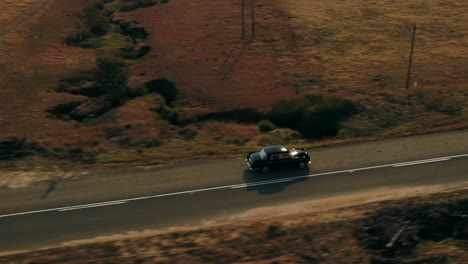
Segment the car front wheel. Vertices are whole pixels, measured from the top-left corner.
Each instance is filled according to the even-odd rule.
[[[268,166],[264,166],[262,169],[263,174],[264,173],[268,173],[269,171],[269,167]]]

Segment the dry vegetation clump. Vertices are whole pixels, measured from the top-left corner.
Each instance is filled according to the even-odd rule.
[[[42,153],[44,153],[44,149],[39,145],[35,142],[28,141],[26,138],[20,138],[12,136],[0,139],[0,160],[14,160],[18,159],[32,155],[36,155]]]
[[[462,263],[468,260],[468,255],[466,249],[468,237],[468,223],[467,219],[468,207],[468,200],[465,192],[446,194],[443,199],[435,200],[425,200],[411,199],[396,206],[385,207],[372,214],[372,216],[364,220],[364,226],[359,229],[357,236],[364,246],[372,251],[375,255],[379,255],[377,263],[385,263],[392,260],[397,263]],[[462,193],[461,197],[454,196]],[[430,250],[425,253],[423,249]]]
[[[252,218],[243,218],[239,221],[213,224],[197,227],[179,228],[151,233],[125,236],[118,238],[103,238],[93,242],[78,242],[60,247],[0,256],[0,262],[7,264],[20,264],[33,262],[39,264],[68,263],[72,264],[95,263],[162,263],[234,263],[238,264],[265,263],[271,264],[276,263],[370,263],[386,264],[390,263],[407,264],[465,263],[468,259],[467,248],[467,223],[466,218],[468,193],[465,189],[397,200],[391,200],[355,205],[351,207],[315,212],[303,211],[279,216],[266,214]]]

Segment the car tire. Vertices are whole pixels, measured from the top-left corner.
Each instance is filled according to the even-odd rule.
[[[262,166],[262,173],[268,173],[270,170],[268,166],[264,166],[263,168]]]
[[[302,162],[301,161],[298,165],[299,168],[301,169],[305,169],[307,165],[306,163]]]

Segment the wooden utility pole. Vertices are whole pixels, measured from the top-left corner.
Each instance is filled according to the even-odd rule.
[[[251,0],[251,26],[252,38],[256,37],[255,36],[255,7],[254,9],[255,4],[255,0]]]
[[[245,0],[241,0],[241,19],[242,29],[241,38],[243,39],[245,36]]]
[[[409,89],[410,85],[411,76],[413,60],[414,46],[415,45],[416,29],[417,28],[416,24],[413,24],[413,28],[412,35],[411,45],[409,59],[408,67],[406,84],[406,88]]]
[[[248,14],[248,2],[246,5],[246,0],[241,0],[241,39],[245,38],[246,32],[246,18],[245,20],[246,14],[246,9]],[[251,30],[251,36],[249,37],[254,38],[255,36],[255,0],[250,0],[250,10]]]

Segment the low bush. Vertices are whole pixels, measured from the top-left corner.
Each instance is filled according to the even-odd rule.
[[[98,5],[85,9],[80,17],[84,20],[84,28],[78,32],[71,36],[65,38],[65,43],[69,45],[80,46],[86,48],[93,48],[92,46],[86,45],[81,45],[81,42],[93,38],[105,35],[109,31],[110,27],[110,21],[109,17],[105,15],[101,5]]]
[[[167,104],[171,106],[172,103],[176,98],[178,94],[178,90],[175,84],[172,82],[166,79],[156,79],[158,80],[153,80],[145,84],[148,88],[149,93],[150,92],[154,92],[159,94],[165,99]]]
[[[267,120],[261,120],[259,124],[259,128],[260,132],[264,133],[267,132],[274,130],[276,128],[274,124],[271,122]]]
[[[420,204],[409,202],[400,207],[390,207],[379,210],[370,217],[366,219],[363,225],[357,232],[357,237],[368,249],[380,251],[385,256],[400,256],[410,253],[415,249],[418,244],[427,241],[440,241],[448,239],[453,239],[468,240],[468,221],[465,220],[468,213],[468,199],[461,200],[444,202],[436,204],[430,203]]]
[[[71,102],[60,104],[47,111],[49,113],[53,116],[60,119],[67,120],[68,120],[72,119],[70,115],[73,110],[83,102],[79,101],[71,101]]]
[[[100,36],[105,35],[108,31],[110,27],[110,21],[109,17],[108,17],[103,14],[102,7],[100,9],[97,7],[92,7],[94,8],[89,8],[84,11],[83,17],[85,21],[86,26],[90,32],[98,36]]]
[[[110,96],[113,104],[118,105],[122,103],[123,98],[130,93],[127,83],[128,78],[129,74],[126,66],[124,62],[117,58],[113,57],[103,57],[97,59],[96,63],[96,67],[94,75],[96,82],[94,87],[99,91]]]
[[[121,30],[123,33],[131,37],[133,42],[136,43],[138,39],[145,39],[147,38],[149,34],[146,31],[144,27],[138,27],[133,24],[135,23],[129,22],[118,22]]]
[[[171,124],[176,125],[180,124],[182,122],[181,118],[181,114],[178,108],[172,108],[165,106],[163,106],[160,110],[161,117],[166,120],[170,122]]]
[[[7,139],[0,140],[0,160],[14,160],[26,157],[32,155],[40,153],[45,152],[45,151],[41,146],[34,142],[30,142],[25,138],[12,137]]]
[[[145,46],[147,45],[143,46],[139,47],[141,48],[135,49],[135,47],[129,47],[121,48],[121,55],[124,59],[135,60],[141,58],[147,54],[152,49],[151,46]]]
[[[357,112],[357,107],[352,101],[336,97],[317,95],[308,95],[289,99],[279,100],[273,107],[269,114],[270,120],[277,125],[299,130],[305,137],[312,138],[317,138],[336,135],[341,127],[341,122],[345,120]]]
[[[90,98],[72,110],[69,115],[71,119],[78,121],[82,121],[86,119],[90,119],[95,118],[107,112],[113,108],[113,97],[107,95],[95,98]]]
[[[150,52],[152,48],[151,46],[145,46],[147,45],[143,46],[136,50],[134,54],[134,59],[138,59],[144,56],[149,52]]]

